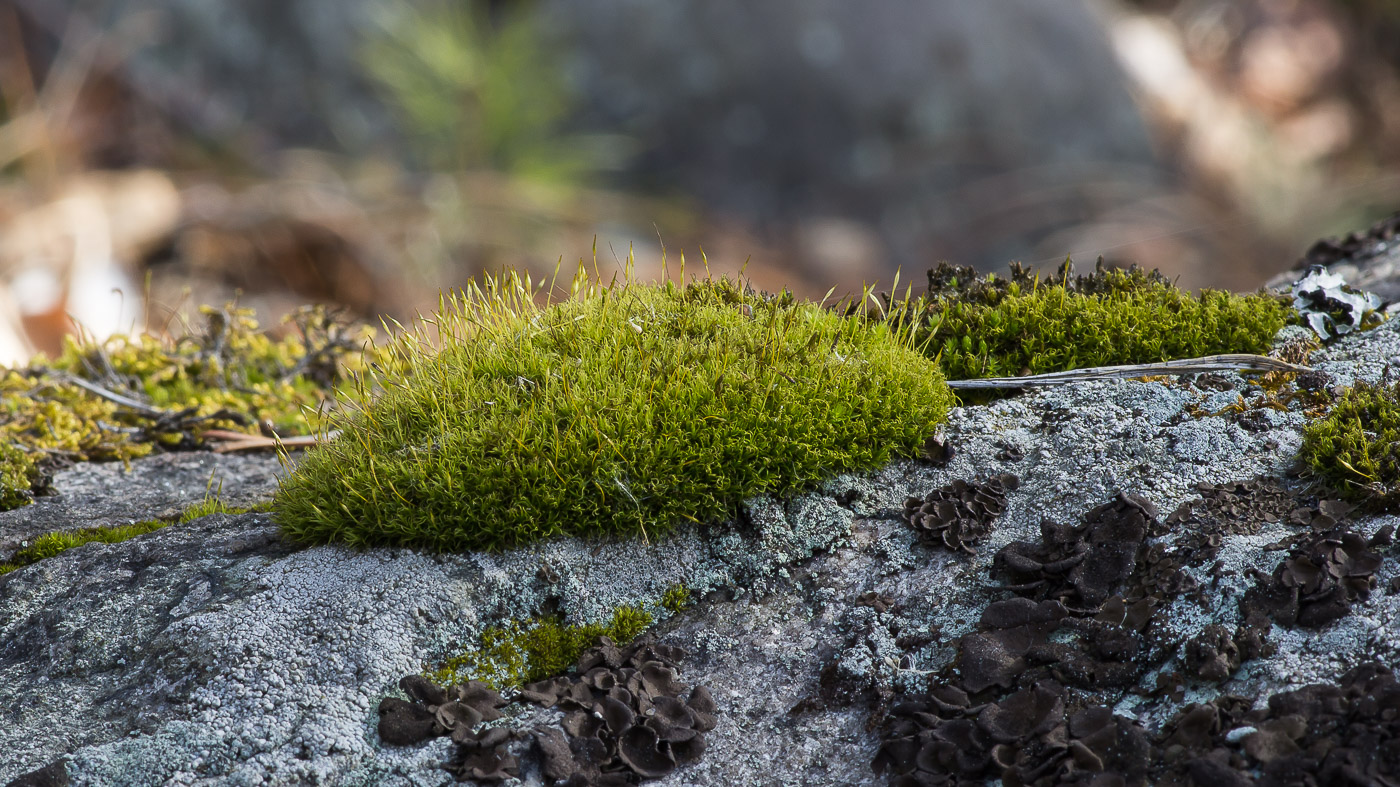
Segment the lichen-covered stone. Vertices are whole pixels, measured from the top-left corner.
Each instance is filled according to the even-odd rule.
[[[89,544],[0,576],[0,781],[58,764],[72,785],[139,785],[188,782],[448,784],[457,777],[441,767],[463,743],[448,735],[414,746],[387,746],[377,733],[381,700],[410,700],[398,683],[472,644],[485,628],[553,611],[572,623],[602,622],[619,606],[656,603],[678,582],[691,590],[696,604],[655,627],[656,643],[686,650],[676,662],[687,686],[708,686],[715,722],[697,759],[684,758],[656,784],[884,785],[871,766],[884,743],[881,721],[903,703],[923,702],[957,744],[951,767],[980,773],[1057,774],[1142,774],[1140,741],[1149,741],[1148,783],[1239,783],[1241,770],[1274,767],[1327,783],[1338,761],[1295,759],[1288,747],[1332,746],[1371,779],[1394,778],[1389,755],[1369,735],[1386,732],[1393,688],[1380,671],[1347,672],[1370,661],[1400,664],[1400,596],[1382,592],[1400,573],[1380,533],[1397,517],[1334,506],[1289,475],[1312,403],[1294,399],[1256,431],[1214,408],[1211,397],[1262,401],[1266,392],[1239,375],[1221,375],[1226,391],[1169,380],[1081,384],[953,410],[940,433],[957,451],[942,468],[915,459],[840,478],[791,499],[755,498],[725,527],[686,526],[654,543],[557,540],[495,554],[431,556],[404,549],[293,548],[263,514],[209,516],[114,544]],[[0,537],[13,544],[39,531],[157,513],[145,507],[202,497],[212,469],[229,496],[247,470],[193,454],[188,468],[167,458],[135,460],[133,474],[79,467],[55,475],[56,496],[0,516]],[[1348,599],[1347,614],[1315,626],[1251,627],[1238,602],[1298,547],[1339,524],[1362,541],[1326,535],[1348,582],[1375,588]],[[898,518],[906,497],[1007,469],[997,454],[1008,443],[1025,449],[1003,510],[973,556],[928,547]],[[558,711],[517,703],[524,711],[487,723],[507,730],[504,756],[477,726],[463,773],[506,773],[512,756],[523,779],[542,781],[548,751],[563,757],[558,739],[513,735],[557,719]],[[1400,328],[1390,324],[1346,336],[1313,355],[1324,388],[1379,379],[1400,355]],[[1062,542],[1104,544],[1109,581],[1044,570],[1042,520],[1067,528],[1111,520],[1099,542],[1083,532]],[[1018,597],[990,576],[997,555],[1016,542],[1031,544],[1041,584]],[[972,641],[1013,656],[987,660],[980,695],[950,681]],[[570,759],[602,761],[607,746],[572,745],[567,731],[603,723],[589,712],[557,722]],[[638,732],[627,755],[645,768],[651,737]],[[1293,714],[1307,715],[1337,732],[1298,732]],[[1265,715],[1247,718],[1254,698],[1278,697]],[[958,711],[996,705],[984,721]],[[1061,734],[1077,757],[1047,744]],[[1153,517],[1136,497],[1171,515]],[[159,489],[161,472],[179,481]]]

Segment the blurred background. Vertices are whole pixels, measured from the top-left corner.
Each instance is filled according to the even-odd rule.
[[[360,317],[407,319],[436,305],[437,292],[508,265],[548,276],[562,259],[566,279],[583,257],[606,275],[634,253],[639,278],[659,277],[662,260],[731,273],[744,266],[757,287],[819,297],[901,277],[918,285],[939,260],[1000,272],[1012,260],[1051,270],[1065,258],[1157,267],[1188,288],[1252,289],[1293,263],[1314,238],[1363,228],[1400,205],[1400,0],[725,0],[0,0],[0,364],[24,363],[35,351],[55,352],[76,319],[87,334],[178,330],[199,305],[239,297],[269,324],[302,302],[338,303]]]

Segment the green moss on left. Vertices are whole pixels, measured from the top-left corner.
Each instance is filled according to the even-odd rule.
[[[333,421],[341,436],[308,452],[275,496],[275,518],[290,540],[361,547],[398,545],[446,552],[510,548],[557,536],[656,538],[687,521],[723,522],[754,494],[791,494],[838,473],[874,469],[899,456],[913,456],[949,410],[953,397],[936,365],[918,355],[907,333],[885,323],[840,315],[786,295],[766,296],[728,279],[696,281],[686,286],[604,285],[581,275],[570,300],[539,308],[529,282],[510,271],[444,304],[417,336],[400,343],[366,388],[383,390],[383,396],[367,397],[355,413]]]
[[[10,510],[27,504],[33,500],[35,484],[41,479],[41,474],[31,454],[13,442],[0,442],[0,511]]]
[[[62,553],[70,549],[92,542],[117,543],[163,528],[175,523],[183,524],[214,513],[237,514],[270,510],[270,503],[262,503],[245,507],[227,505],[215,492],[186,508],[176,519],[154,519],[116,527],[103,526],[71,531],[57,531],[37,536],[31,544],[15,552],[11,559],[0,564],[0,576]]]
[[[336,398],[352,374],[374,357],[367,330],[345,326],[323,308],[306,309],[293,316],[296,334],[276,341],[260,331],[250,312],[230,305],[220,309],[204,307],[205,327],[178,340],[147,335],[115,337],[99,344],[70,339],[57,359],[36,358],[28,368],[0,370],[0,511],[29,503],[55,461],[128,461],[160,448],[194,448],[204,432],[213,428],[252,431],[268,426],[284,436],[306,431],[304,412]]]
[[[482,633],[479,647],[448,660],[442,667],[426,675],[436,683],[445,686],[469,680],[478,680],[498,690],[509,687],[516,687],[565,673],[586,649],[597,645],[599,637],[606,636],[619,645],[631,642],[652,624],[652,616],[640,606],[619,608],[606,624],[565,625],[558,617],[540,617],[526,622],[512,621],[502,626],[489,628]]]
[[[1327,415],[1305,426],[1298,461],[1314,476],[1328,483],[1347,499],[1376,509],[1390,511],[1400,508],[1400,382],[1387,385],[1362,382],[1347,390],[1338,400]]]
[[[92,542],[116,543],[169,526],[172,521],[155,519],[139,522],[124,526],[112,527],[105,526],[74,531],[53,532],[38,536],[26,547],[19,550],[7,561],[0,564],[0,576],[62,553],[70,549]]]

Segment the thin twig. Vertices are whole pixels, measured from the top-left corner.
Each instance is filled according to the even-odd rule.
[[[960,380],[948,380],[949,387],[967,389],[1037,387],[1060,385],[1083,381],[1121,379],[1160,375],[1179,375],[1218,371],[1295,372],[1311,371],[1310,367],[1290,363],[1266,356],[1246,354],[1228,354],[1147,364],[1095,367],[1027,376]]]
[[[171,413],[114,392],[71,374],[61,373],[53,373],[53,378],[60,382],[72,384],[97,396],[119,405],[132,409],[145,416],[155,419],[161,419],[168,418]]]
[[[338,436],[338,431],[331,431],[323,438],[317,435],[307,435],[282,438],[262,436],[224,430],[208,430],[201,434],[206,439],[212,438],[217,441],[211,449],[216,453],[226,453],[236,451],[285,447],[294,448],[320,445]]]

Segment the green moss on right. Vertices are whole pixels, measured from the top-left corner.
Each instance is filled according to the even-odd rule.
[[[565,625],[556,617],[542,617],[526,622],[512,621],[504,626],[488,628],[482,633],[480,647],[450,659],[441,668],[428,674],[431,680],[445,686],[469,680],[478,680],[497,689],[520,686],[564,673],[576,662],[585,649],[597,645],[599,637],[607,636],[620,646],[631,642],[652,624],[652,616],[640,607],[621,607],[607,624]]]
[[[1327,482],[1346,498],[1379,510],[1394,510],[1400,507],[1400,381],[1391,385],[1360,383],[1345,391],[1326,416],[1305,426],[1298,460],[1313,475]]]
[[[930,288],[927,297],[892,307],[893,320],[915,319],[924,353],[937,358],[949,380],[1036,374],[1099,366],[1148,363],[1226,353],[1265,353],[1279,330],[1298,318],[1287,297],[1260,293],[1244,295],[1204,289],[1199,296],[1179,288],[1158,273],[1100,267],[1090,276],[1074,276],[1068,261],[1057,276],[1045,281],[1013,264],[1010,278],[977,277],[972,270],[944,265],[929,272]]]

